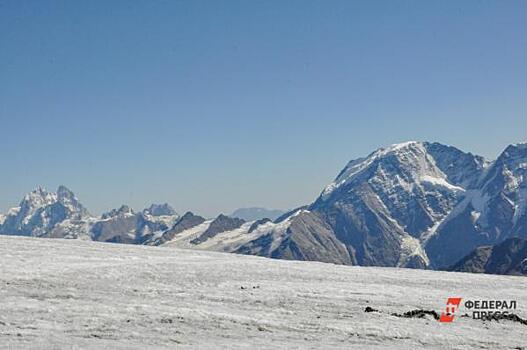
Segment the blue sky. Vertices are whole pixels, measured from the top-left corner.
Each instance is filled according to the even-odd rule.
[[[0,212],[18,203],[23,194],[40,185],[54,190],[60,183],[69,186],[92,212],[99,213],[126,202],[138,210],[153,202],[171,202],[180,212],[189,209],[208,215],[254,205],[287,208],[309,203],[350,159],[362,156],[381,146],[407,140],[427,140],[443,142],[493,158],[508,144],[527,140],[527,1],[71,1],[0,1],[0,143],[2,158],[0,176]]]

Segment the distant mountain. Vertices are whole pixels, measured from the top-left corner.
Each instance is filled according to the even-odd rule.
[[[242,219],[234,218],[220,214],[217,218],[212,221],[208,227],[202,234],[191,241],[192,244],[199,244],[204,242],[209,239],[213,238],[220,233],[225,232],[231,231],[237,229],[242,226],[246,222]]]
[[[241,219],[220,215],[216,218],[207,220],[189,212],[182,216],[171,229],[167,230],[160,238],[145,243],[152,245],[163,245],[169,247],[189,248],[255,255],[274,258],[296,260],[308,260],[348,264],[352,264],[347,251],[343,244],[335,237],[332,230],[321,218],[318,214],[310,212],[304,208],[299,208],[274,221],[264,219],[248,222]]]
[[[180,233],[193,228],[205,222],[207,220],[200,216],[195,215],[191,212],[187,212],[175,222],[173,226],[164,232],[158,237],[152,237],[145,241],[145,244],[150,245],[160,245],[171,241]]]
[[[178,217],[174,210],[166,204],[151,206],[140,213],[136,213],[129,207],[125,205],[96,217],[90,214],[71,191],[64,186],[60,186],[56,192],[49,192],[40,187],[26,195],[17,207],[10,209],[8,213],[2,216],[0,223],[0,234],[56,238],[81,238],[107,242],[130,243],[140,243],[169,229],[174,223]]]
[[[3,223],[0,226],[0,234],[42,237],[60,237],[77,238],[85,236],[86,232],[79,227],[81,222],[85,222],[90,220],[91,216],[87,210],[83,207],[72,192],[64,186],[60,186],[56,193],[49,192],[40,187],[26,195],[17,207],[10,209],[3,219]],[[76,226],[76,230],[70,230],[70,226]]]
[[[494,246],[485,246],[479,247],[448,269],[452,271],[478,273],[516,275],[527,275],[527,240],[519,238],[510,238]]]
[[[267,218],[273,220],[277,219],[277,218],[286,213],[286,211],[278,209],[268,209],[260,207],[252,207],[248,208],[240,208],[236,210],[228,216],[242,219],[246,221],[253,221]]]

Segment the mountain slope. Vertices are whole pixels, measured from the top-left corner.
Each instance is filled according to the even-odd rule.
[[[200,216],[195,215],[191,212],[187,212],[180,218],[175,222],[173,226],[164,232],[162,234],[160,237],[153,237],[146,241],[145,244],[150,245],[160,245],[171,241],[175,239],[176,235],[180,233],[190,229],[203,223],[207,220]]]
[[[447,270],[453,271],[479,273],[517,275],[527,275],[527,240],[519,238],[510,238],[496,245],[479,247],[472,252],[453,266]]]
[[[379,149],[368,156],[349,162],[333,182],[326,187],[318,199],[310,206],[310,210],[320,213],[333,229],[338,239],[345,243],[359,265],[426,267],[429,259],[422,246],[437,223],[447,216],[463,197],[465,192],[476,184],[481,172],[488,164],[483,158],[461,151],[456,148],[435,143],[419,142],[409,142]]]
[[[514,236],[527,237],[527,214],[525,209],[527,205],[527,144],[516,144],[508,147],[486,171],[482,172],[481,179],[476,187],[466,193],[465,197],[439,226],[435,235],[427,244],[427,252],[434,257],[433,265],[437,267],[444,267],[452,265],[476,247],[484,245],[492,245]]]

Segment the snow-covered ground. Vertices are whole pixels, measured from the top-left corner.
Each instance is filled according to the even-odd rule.
[[[339,266],[323,263],[282,261],[250,256],[173,248],[107,244],[73,240],[36,239],[0,236],[0,348],[24,348],[45,349],[54,348],[130,349],[163,348],[285,349],[380,348],[421,349],[514,349],[527,347],[527,326],[512,321],[488,322],[458,317],[450,324],[440,323],[433,319],[400,318],[390,315],[416,309],[443,311],[447,297],[461,297],[466,299],[517,300],[518,308],[514,313],[527,318],[527,282],[526,278],[387,268],[374,268]],[[368,306],[382,311],[367,313],[363,310]],[[467,312],[462,306],[460,313]]]

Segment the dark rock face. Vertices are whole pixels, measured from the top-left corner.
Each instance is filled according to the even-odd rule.
[[[441,227],[439,232],[428,241],[426,248],[428,256],[432,259],[433,267],[449,266],[460,259],[476,247],[492,243],[493,239],[476,228],[472,221],[472,215],[473,207],[470,205],[459,214],[453,217]]]
[[[425,269],[428,267],[426,261],[423,260],[423,258],[417,255],[413,255],[415,256],[411,256],[408,260],[402,267],[416,269]]]
[[[435,236],[428,242],[426,249],[435,268],[445,268],[455,263],[477,247],[484,245],[494,245],[514,236],[526,237],[527,211],[525,210],[527,199],[527,144],[510,145],[487,170],[489,171],[483,172],[477,185],[470,190],[445,221],[439,227]]]
[[[316,261],[327,262],[340,264],[351,265],[355,264],[354,258],[342,243],[337,238],[329,225],[323,221],[319,215],[308,212],[303,212],[293,218],[287,232],[286,237],[277,248],[270,253],[269,257],[276,258],[293,260]]]
[[[255,231],[259,226],[272,221],[268,218],[264,218],[259,220],[258,220],[253,223],[250,227],[248,231],[248,233],[251,233]]]
[[[461,272],[484,273],[485,271],[485,267],[492,253],[492,246],[483,246],[478,248],[477,248],[470,253],[448,269],[448,270]]]
[[[92,236],[94,240],[103,242],[126,243],[135,243],[136,237],[136,232],[139,216],[135,214],[125,215],[125,213],[121,213],[121,214],[110,217],[105,220],[95,223],[92,229]]]
[[[448,269],[452,271],[478,273],[516,275],[527,275],[527,240],[519,238],[510,238],[497,245],[479,247]]]
[[[239,248],[236,253],[261,256],[282,259],[326,262],[350,265],[354,263],[352,257],[345,247],[336,237],[330,226],[318,215],[310,212],[305,211],[289,218],[290,224],[287,229],[284,237],[275,237],[273,233],[263,235]]]
[[[450,183],[462,186],[467,189],[471,189],[478,186],[478,181],[485,166],[488,162],[483,157],[464,152],[454,147],[443,145],[439,143],[424,143],[427,151],[434,160],[435,164],[441,171],[447,175],[447,179]]]
[[[359,265],[396,266],[400,256],[401,238],[404,233],[399,226],[389,219],[389,215],[377,199],[365,185],[357,191],[350,191],[346,197],[339,199],[320,207],[315,207],[315,211],[329,224],[337,239],[345,245],[350,253],[352,261]]]
[[[275,223],[279,223],[284,221],[289,218],[296,213],[301,210],[306,210],[310,207],[307,205],[305,205],[292,210],[283,214],[273,221]]]
[[[165,232],[163,234],[160,238],[148,242],[145,244],[152,245],[160,245],[169,241],[173,239],[179,233],[196,226],[201,224],[206,220],[203,217],[195,215],[191,212],[186,212],[174,225],[174,226]]]
[[[62,185],[57,188],[57,198],[58,202],[69,208],[75,219],[78,219],[91,216],[87,209],[82,205],[71,190]]]
[[[199,244],[215,236],[219,233],[227,231],[231,231],[240,227],[245,223],[245,220],[237,218],[234,218],[221,214],[212,222],[208,228],[205,232],[195,239],[190,242],[193,244]]]
[[[127,214],[134,215],[135,215],[135,213],[132,208],[126,205],[122,205],[121,207],[117,209],[113,209],[106,213],[102,214],[102,219],[109,219],[109,218],[122,216]]]
[[[268,233],[261,236],[243,245],[233,252],[239,254],[254,255],[266,257],[271,257],[272,254],[274,238],[272,233]]]

